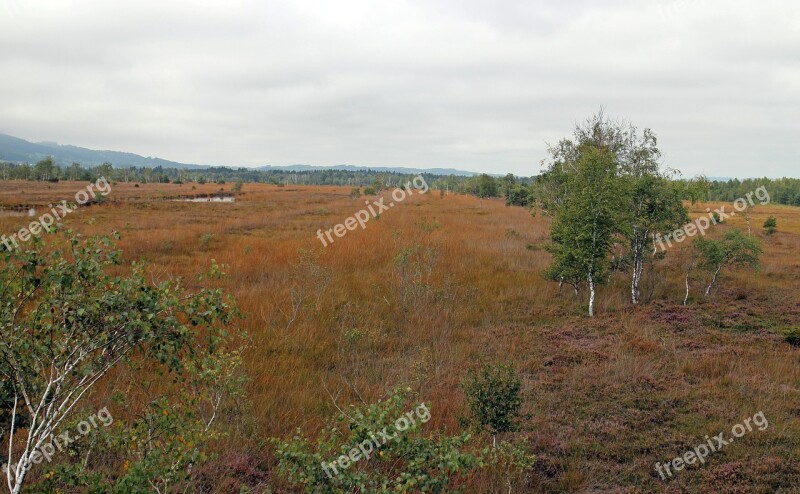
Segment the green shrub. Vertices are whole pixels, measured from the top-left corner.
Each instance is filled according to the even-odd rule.
[[[316,436],[316,445],[298,432],[291,440],[271,439],[277,450],[277,474],[293,484],[301,486],[307,494],[355,492],[384,494],[403,492],[426,492],[431,493],[454,492],[451,483],[456,477],[483,466],[488,450],[469,452],[470,434],[451,435],[430,430],[420,418],[419,409],[424,406],[429,420],[430,414],[425,404],[417,405],[409,400],[410,388],[394,391],[389,397],[376,403],[350,407]],[[408,416],[407,411],[416,409],[417,420],[402,432],[395,428],[400,418]],[[348,457],[361,457],[344,468],[339,464],[334,471],[331,462]],[[388,441],[381,432],[395,433]],[[367,450],[366,444],[372,448],[365,457],[362,453]]]
[[[481,429],[488,429],[494,436],[506,432],[512,432],[518,430],[517,422],[520,417],[523,400],[521,394],[521,383],[513,363],[498,363],[494,364],[484,364],[480,369],[471,371],[461,385],[466,395],[472,418]]]
[[[796,327],[786,328],[782,331],[785,341],[792,345],[796,346],[800,346],[800,326],[794,326]]]
[[[776,220],[773,216],[769,216],[765,221],[763,225],[766,235],[770,236],[777,232],[777,224]]]
[[[206,250],[209,248],[210,244],[213,239],[214,235],[210,233],[206,233],[201,236],[199,241],[201,250]]]

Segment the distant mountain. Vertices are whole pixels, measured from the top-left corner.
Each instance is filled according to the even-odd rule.
[[[51,156],[58,165],[68,166],[75,162],[85,166],[96,166],[108,161],[118,168],[123,168],[132,166],[143,167],[154,167],[161,166],[165,168],[196,169],[209,168],[206,166],[180,163],[157,158],[145,157],[131,153],[101,150],[93,150],[85,148],[48,142],[34,143],[8,135],[0,134],[0,161],[4,161],[20,163],[34,163]]]
[[[69,145],[63,145],[52,142],[33,143],[10,135],[0,134],[0,161],[32,164],[51,156],[59,166],[68,166],[75,162],[85,166],[96,166],[106,162],[112,163],[115,168],[135,167],[157,167],[183,169],[206,169],[211,167],[206,165],[187,164],[151,157],[145,157],[132,153],[103,150],[95,150]],[[478,173],[446,168],[423,169],[419,168],[387,167],[373,167],[346,165],[331,166],[292,165],[288,166],[262,166],[256,170],[301,171],[336,170],[349,171],[368,170],[408,174],[425,173],[440,175],[474,176]]]
[[[426,173],[434,175],[441,175],[472,176],[480,175],[480,173],[466,171],[448,168],[433,168],[429,169],[417,168],[395,167],[360,166],[348,165],[321,166],[305,165],[275,166],[269,165],[256,168],[259,170],[269,171],[269,170],[292,171],[311,171],[328,170],[351,171],[357,171],[370,170],[378,172],[409,174]]]

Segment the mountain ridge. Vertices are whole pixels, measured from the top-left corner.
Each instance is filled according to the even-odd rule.
[[[323,166],[299,164],[291,165],[268,165],[249,167],[230,165],[211,165],[189,164],[153,157],[145,157],[134,153],[108,150],[97,150],[49,141],[35,143],[11,135],[0,133],[0,161],[20,163],[34,163],[51,156],[59,166],[68,166],[75,161],[83,166],[96,166],[110,161],[116,168],[139,167],[156,167],[199,170],[212,168],[216,166],[235,169],[242,168],[266,171],[272,170],[289,171],[306,171],[339,170],[347,171],[370,170],[381,172],[406,173],[426,173],[436,175],[476,176],[481,173],[447,168],[390,167],[376,166],[341,165]]]

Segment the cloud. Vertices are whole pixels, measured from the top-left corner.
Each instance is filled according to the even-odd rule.
[[[200,1],[138,2],[0,0],[0,120],[0,131],[25,138],[128,151],[192,163],[248,165],[309,163],[455,167],[470,170],[527,175],[537,173],[548,143],[570,133],[572,125],[604,105],[608,113],[656,130],[668,164],[690,175],[701,172],[717,176],[796,175],[797,109],[800,103],[800,73],[793,68],[800,55],[800,9],[788,0],[759,2],[706,0],[540,2],[471,0],[411,0],[314,2],[281,0],[216,2]]]

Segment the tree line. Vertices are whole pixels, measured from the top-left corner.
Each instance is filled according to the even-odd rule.
[[[81,181],[92,181],[102,176],[118,182],[149,183],[194,183],[198,184],[235,182],[252,183],[268,183],[278,185],[323,185],[385,188],[390,187],[398,187],[420,174],[414,173],[405,173],[371,170],[303,170],[299,171],[279,170],[261,170],[245,168],[212,167],[201,169],[186,169],[157,167],[116,167],[108,162],[92,167],[87,167],[77,162],[65,167],[60,166],[51,158],[46,158],[34,164],[0,162],[0,180],[20,180],[54,182],[62,180]],[[443,189],[447,189],[459,193],[469,193],[469,189],[464,185],[468,181],[468,177],[458,176],[441,176],[422,173],[427,183],[437,183]]]
[[[0,180],[57,181],[61,180],[92,181],[102,176],[120,182],[151,183],[221,183],[232,182],[255,183],[269,183],[279,185],[325,185],[382,188],[398,186],[417,174],[368,170],[259,170],[244,168],[211,167],[201,170],[157,167],[115,167],[107,162],[91,168],[76,162],[68,166],[60,166],[51,158],[46,158],[34,164],[0,162]],[[467,194],[482,198],[502,198],[510,206],[529,207],[535,203],[535,182],[548,176],[548,170],[539,176],[521,177],[510,174],[501,177],[485,174],[470,176],[421,174],[432,189],[458,194]],[[691,180],[680,179],[677,175],[669,179],[684,182],[683,200],[732,201],[761,186],[765,186],[771,193],[773,203],[800,206],[800,179],[787,178],[775,179],[766,178],[720,181],[710,181],[702,177]],[[702,188],[686,187],[695,181],[705,184]]]

